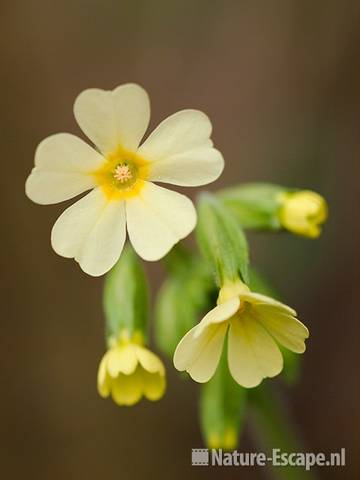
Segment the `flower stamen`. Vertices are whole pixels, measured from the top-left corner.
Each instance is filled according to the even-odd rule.
[[[115,179],[121,183],[127,182],[128,181],[132,179],[133,175],[129,167],[126,163],[124,163],[116,166],[115,170],[113,175]]]

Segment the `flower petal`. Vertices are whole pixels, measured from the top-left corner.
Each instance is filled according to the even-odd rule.
[[[65,133],[61,133],[49,137],[43,140],[39,145],[36,151],[35,158],[35,166],[27,180],[25,188],[27,196],[36,203],[43,204],[52,204],[67,200],[79,194],[96,186],[95,177],[90,173],[100,167],[104,161],[104,157],[80,139],[73,135]]]
[[[116,378],[119,373],[123,373],[127,375],[132,374],[135,370],[137,366],[138,362],[136,354],[136,350],[133,345],[129,344],[122,347],[116,347],[109,351],[108,354],[107,368],[108,372],[111,377]]]
[[[145,348],[141,347],[136,347],[136,354],[139,361],[144,370],[151,373],[159,373],[164,376],[165,371],[164,366],[160,359],[153,353]]]
[[[240,307],[240,297],[234,297],[225,302],[218,305],[204,316],[200,323],[198,324],[197,329],[194,335],[198,337],[208,325],[222,322],[228,320],[237,312]]]
[[[129,406],[133,405],[139,401],[142,396],[143,388],[143,381],[141,371],[139,368],[133,374],[129,375],[120,374],[117,378],[112,380],[111,391],[112,397],[115,403],[116,403],[120,406],[124,405]]]
[[[296,311],[290,307],[268,296],[257,293],[250,292],[241,294],[241,299],[250,303],[254,305],[267,305],[274,308],[278,311],[282,311],[284,313],[289,314],[296,317]]]
[[[133,246],[136,251],[144,260],[153,261],[158,260],[168,253],[171,248],[180,240],[185,237],[194,229],[196,222],[196,211],[191,201],[186,196],[155,185],[147,181],[138,196],[126,200],[126,206],[127,226],[130,239]]]
[[[210,325],[197,337],[196,332],[198,325],[192,328],[182,339],[179,343],[175,351],[173,360],[175,368],[180,371],[186,370],[195,381],[202,383],[207,382],[214,374],[220,359],[222,348],[228,325],[227,323],[220,323],[222,324]]]
[[[74,115],[79,125],[83,131],[88,137],[100,150],[104,154],[108,154],[117,150],[119,146],[133,151],[136,150],[148,126],[150,117],[150,105],[149,98],[145,90],[137,84],[126,84],[118,87],[112,91],[107,91],[99,89],[89,89],[82,92],[75,101],[74,108]]]
[[[309,332],[306,326],[297,319],[289,315],[277,312],[273,309],[259,305],[255,309],[255,315],[258,320],[275,339],[277,341],[286,348],[296,353],[303,353],[306,348],[304,340],[309,337]]]
[[[153,401],[159,400],[163,396],[165,392],[166,387],[166,383],[165,376],[158,373],[151,373],[144,371],[142,372],[143,382],[143,392],[147,399]]]
[[[242,386],[248,388],[258,386],[265,377],[273,377],[280,373],[283,367],[283,361],[281,353],[275,342],[262,326],[252,317],[243,315],[240,319],[236,318],[231,322],[229,332],[228,355],[228,363],[231,374],[237,383]]]
[[[198,186],[210,183],[217,179],[222,173],[224,166],[224,161],[221,153],[217,150],[209,146],[202,146],[197,148],[168,156],[157,161],[150,162],[150,167],[149,180],[184,186]]]
[[[200,147],[211,147],[212,143],[210,139],[212,128],[211,123],[207,115],[200,111],[188,109],[180,111],[170,116],[160,123],[158,127],[153,131],[140,147],[138,151],[141,156],[151,161],[161,161],[171,156],[193,150]]]
[[[51,239],[53,248],[59,255],[69,258],[74,258],[85,272],[94,276],[102,275],[112,268],[120,256],[126,237],[124,202],[107,199],[100,188],[98,187],[63,212],[56,222],[52,230]]]
[[[110,391],[110,385],[109,378],[107,372],[107,354],[105,354],[102,359],[99,366],[97,380],[97,385],[98,391],[101,397],[105,398],[109,395]]]

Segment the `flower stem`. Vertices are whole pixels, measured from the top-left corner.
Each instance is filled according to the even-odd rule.
[[[251,429],[256,445],[271,456],[271,449],[279,449],[283,452],[289,453],[294,452],[306,452],[297,430],[280,393],[267,385],[264,384],[259,387],[250,391],[250,415]],[[317,477],[313,471],[306,471],[305,467],[287,466],[271,466],[271,477],[277,480],[315,480]]]

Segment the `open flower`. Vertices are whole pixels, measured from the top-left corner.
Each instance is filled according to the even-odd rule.
[[[320,226],[326,221],[328,214],[327,204],[324,198],[315,192],[304,190],[303,191],[289,192],[282,194],[279,199],[281,206],[279,212],[279,218],[283,227],[295,234],[311,238],[317,238],[321,235],[321,230]]]
[[[148,399],[154,401],[159,399],[163,396],[166,387],[165,372],[164,366],[160,359],[153,353],[141,345],[135,340],[129,340],[122,338],[111,347],[105,354],[100,363],[98,374],[98,392],[104,398],[108,397],[111,393],[114,402],[120,406],[124,405],[129,406],[138,402],[143,395]]]
[[[221,354],[225,337],[228,331],[228,363],[230,372],[236,382],[242,386],[249,388],[259,385],[264,378],[277,376],[283,368],[283,358],[277,343],[296,353],[303,353],[305,348],[304,340],[310,335],[307,329],[296,317],[296,312],[289,307],[269,297],[256,293],[251,292],[245,285],[240,282],[236,284],[224,287],[220,292],[217,306],[204,317],[201,322],[191,329],[182,339],[177,346],[174,356],[174,366],[181,371],[186,370],[196,382],[207,382],[215,373]]]
[[[53,226],[51,238],[53,248],[59,255],[75,259],[84,271],[95,276],[104,274],[115,264],[121,253],[126,237],[126,226],[132,246],[143,259],[153,261],[161,258],[181,239],[187,236],[193,229],[196,223],[196,211],[191,201],[183,195],[156,185],[152,182],[162,182],[182,186],[198,186],[212,182],[222,173],[223,159],[221,153],[213,148],[210,138],[212,128],[209,118],[198,110],[182,110],[164,120],[140,146],[142,138],[149,124],[150,108],[148,95],[139,85],[125,84],[112,91],[89,89],[81,93],[75,101],[74,112],[77,121],[83,131],[97,148],[92,147],[73,135],[62,133],[51,136],[42,141],[36,151],[34,168],[26,183],[26,192],[30,199],[39,204],[51,204],[67,200],[88,190],[93,190],[66,210]]]

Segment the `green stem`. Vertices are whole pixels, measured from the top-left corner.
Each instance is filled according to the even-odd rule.
[[[263,385],[249,392],[251,406],[250,415],[252,431],[254,435],[255,441],[262,451],[266,451],[271,454],[272,449],[279,449],[283,452],[304,452],[305,450],[301,442],[300,437],[285,405],[280,395],[267,385]],[[318,477],[311,471],[306,471],[304,467],[286,466],[271,466],[271,473],[273,479],[280,480],[314,480]]]

